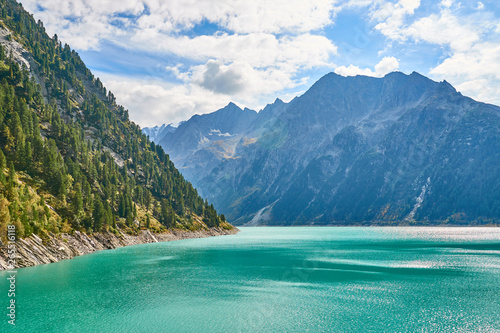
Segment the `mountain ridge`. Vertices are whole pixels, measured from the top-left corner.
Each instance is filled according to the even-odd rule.
[[[234,131],[232,139],[224,138],[219,146],[225,144],[231,147],[233,155],[217,154],[212,141],[202,146],[192,141],[191,150],[182,156],[177,155],[176,147],[181,144],[171,137],[165,137],[161,144],[188,179],[223,212],[239,224],[302,224],[411,223],[488,223],[500,219],[500,184],[493,176],[499,175],[500,156],[497,148],[500,108],[463,96],[446,81],[435,82],[416,72],[407,75],[400,72],[392,72],[381,78],[363,76],[343,77],[334,73],[327,74],[314,83],[307,92],[287,103],[276,101],[257,113],[253,123],[242,131]],[[454,147],[457,141],[467,141],[470,133],[470,161],[458,157],[467,147]],[[453,171],[463,175],[465,179],[475,179],[468,188],[465,180],[453,178]],[[484,203],[473,206],[466,203],[484,195]],[[477,176],[470,165],[475,165],[479,173],[490,168],[490,175]],[[443,192],[456,198],[456,202],[445,201]],[[192,139],[192,132],[184,131],[183,135],[186,141]],[[268,217],[260,222],[255,220],[256,215]],[[481,135],[472,135],[477,129],[480,125]],[[490,126],[484,126],[486,118]]]

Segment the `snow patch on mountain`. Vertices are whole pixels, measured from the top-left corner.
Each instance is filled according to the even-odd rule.
[[[234,136],[228,133],[221,133],[221,131],[217,129],[211,129],[209,134],[207,135],[216,135],[220,137],[229,137]]]

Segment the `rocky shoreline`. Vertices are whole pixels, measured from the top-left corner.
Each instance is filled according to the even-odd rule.
[[[16,241],[16,263],[15,268],[20,268],[51,263],[102,250],[119,248],[119,247],[149,243],[161,242],[195,238],[201,238],[215,236],[236,234],[239,230],[236,227],[231,230],[227,230],[220,228],[213,228],[208,230],[188,231],[174,230],[166,233],[154,234],[147,230],[141,230],[138,235],[129,235],[118,230],[118,234],[107,232],[97,233],[90,236],[81,232],[75,231],[73,235],[67,234],[63,234],[57,235],[50,233],[43,239],[36,235]],[[0,270],[5,270],[8,268],[7,261],[7,245],[3,244],[0,247]]]

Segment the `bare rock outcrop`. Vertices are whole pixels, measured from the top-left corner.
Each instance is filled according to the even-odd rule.
[[[213,229],[194,231],[185,231],[175,230],[170,232],[158,234],[154,234],[147,230],[141,230],[138,235],[129,235],[119,230],[117,233],[107,232],[97,233],[90,235],[76,231],[72,235],[68,234],[63,234],[57,235],[50,233],[42,238],[36,235],[32,235],[26,238],[15,241],[16,249],[16,263],[15,268],[20,268],[56,262],[66,259],[70,259],[74,257],[102,250],[113,249],[120,247],[147,243],[151,243],[193,238],[201,238],[214,236],[234,234],[238,232],[238,229],[227,230],[220,228],[213,228]],[[0,245],[0,270],[4,270],[9,268],[7,262],[8,261],[7,244]]]

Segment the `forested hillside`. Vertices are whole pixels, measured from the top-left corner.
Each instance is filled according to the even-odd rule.
[[[0,0],[1,10],[0,33],[0,227],[4,232],[8,222],[17,225],[18,237],[26,237],[34,233],[84,231],[88,233],[104,230],[112,231],[119,227],[133,233],[144,227],[159,231],[168,228],[193,230],[214,227],[232,228],[207,201],[202,199],[192,185],[183,178],[160,146],[149,141],[138,126],[129,120],[127,110],[117,104],[115,98],[89,70],[75,51],[58,40],[57,36],[51,38],[46,34],[42,21],[37,22],[16,1]]]

